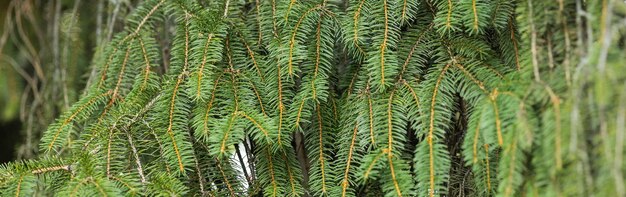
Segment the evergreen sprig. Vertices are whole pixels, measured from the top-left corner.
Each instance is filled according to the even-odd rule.
[[[576,1],[434,0],[412,1],[395,0],[297,1],[215,1],[211,2],[147,0],[127,19],[127,27],[107,45],[93,65],[99,74],[83,96],[44,132],[40,147],[43,154],[40,159],[10,163],[0,167],[0,188],[3,195],[26,196],[52,193],[65,196],[181,196],[185,195],[226,196],[517,196],[529,193],[553,196],[624,195],[624,151],[625,93],[612,88],[624,88],[624,17],[626,5],[619,1]],[[171,41],[158,34],[174,35]]]

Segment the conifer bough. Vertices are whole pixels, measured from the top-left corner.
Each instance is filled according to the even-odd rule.
[[[85,90],[85,94],[46,131],[41,141],[39,159],[9,163],[0,168],[0,191],[3,196],[198,196],[565,196],[624,196],[626,96],[625,74],[626,4],[617,0],[586,1],[578,0],[541,1],[525,0],[322,0],[316,1],[256,0],[195,1],[145,0],[127,20],[126,30],[119,33],[96,56],[93,66],[99,74]],[[174,34],[172,41],[167,39],[160,34]],[[168,20],[176,28],[163,28]]]

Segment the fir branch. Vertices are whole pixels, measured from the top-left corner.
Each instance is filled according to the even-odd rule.
[[[619,3],[615,1],[562,1],[551,2],[491,0],[439,0],[259,1],[227,1],[212,3],[189,1],[146,0],[136,7],[129,8],[119,33],[109,42],[101,46],[92,63],[93,84],[83,88],[85,93],[43,133],[39,149],[45,154],[57,156],[0,165],[0,193],[19,196],[42,195],[77,196],[170,196],[174,195],[237,196],[514,196],[525,191],[536,191],[546,195],[581,196],[591,195],[610,196],[624,193],[619,150],[623,150],[623,92],[612,90],[623,86],[622,34],[624,27]],[[31,40],[9,39],[16,24],[21,38],[28,37],[21,26],[38,22],[26,7],[34,7],[26,2],[10,4],[8,21],[0,45],[20,46],[27,42],[29,54],[21,58],[19,48],[2,50],[3,56],[16,58],[8,63],[28,81],[23,101],[35,100],[29,113],[38,114],[37,109],[57,109],[55,102],[40,102],[58,97],[56,84],[41,81],[45,68],[36,67],[39,78],[34,81],[20,59],[36,56],[37,62],[46,60],[46,50],[32,50],[37,44]],[[61,76],[63,95],[69,97],[80,90],[81,81],[67,81]],[[66,44],[83,45],[76,39],[86,37],[69,21]],[[0,89],[17,90],[20,84],[11,77],[0,78]],[[56,2],[53,16],[60,16],[67,2]],[[72,56],[67,62],[82,62],[92,55]],[[65,21],[52,24],[56,30],[34,32],[57,32]],[[119,13],[115,12],[109,26],[114,28]],[[53,116],[56,110],[45,111],[41,117]],[[589,142],[602,142],[604,146],[589,146]],[[29,136],[39,126],[28,126]],[[16,114],[10,107],[4,114]],[[0,95],[0,105],[8,99]]]
[[[383,0],[384,23],[383,28],[384,26],[383,40],[381,45],[380,46],[380,57],[381,77],[381,86],[385,86],[385,51],[387,48],[387,42],[389,33],[388,8],[387,1]]]
[[[102,98],[106,97],[112,93],[112,91],[107,91],[107,92],[87,97],[84,97],[83,102],[79,102],[73,106],[74,110],[70,110],[71,113],[66,113],[65,118],[59,123],[61,124],[51,126],[42,140],[47,146],[44,145],[45,149],[45,152],[50,152],[56,146],[58,146],[56,142],[65,128],[69,126],[74,120],[74,119],[78,118],[82,119],[83,113],[89,113],[89,108],[93,108],[93,105],[96,105]],[[48,140],[48,138],[52,138]]]
[[[184,168],[182,160],[182,157],[180,152],[176,141],[174,137],[173,131],[174,113],[175,103],[178,92],[178,89],[182,81],[183,77],[182,76],[184,75],[180,75],[177,78],[171,98],[169,110],[169,115],[167,129],[166,131],[169,136],[174,148],[175,154],[177,158],[178,165],[180,172],[184,172]]]
[[[148,53],[143,40],[141,37],[138,37],[138,40],[140,44],[139,46],[140,46],[145,63],[144,73],[142,82],[140,88],[141,91],[144,91],[146,88],[149,78],[149,76],[151,69],[150,61],[148,57]]]
[[[510,33],[510,37],[513,43],[515,61],[515,63],[517,70],[520,70],[521,68],[519,59],[518,46],[517,46],[518,44],[517,39],[515,35],[515,30],[513,29],[512,20],[513,19],[509,20],[508,25]]]
[[[374,120],[373,118],[374,114],[372,104],[372,100],[369,93],[368,95],[367,93],[367,100],[369,108],[369,114],[368,112],[369,118],[369,130],[371,142],[372,145],[376,145],[374,131]]]
[[[343,178],[340,183],[341,185],[342,191],[340,196],[345,197],[347,193],[347,189],[349,186],[349,178],[350,166],[352,162],[352,160],[353,154],[355,150],[355,142],[357,137],[358,125],[359,124],[355,124],[352,135],[348,151],[348,156]]]
[[[323,8],[321,7],[323,6],[319,5],[311,8],[305,11],[297,21],[292,31],[291,30],[291,35],[289,41],[289,47],[288,62],[287,64],[288,68],[288,72],[287,72],[290,77],[294,75],[294,68],[293,70],[295,48],[298,43],[297,42],[296,36],[298,32],[300,27],[309,14],[310,13],[317,10]]]

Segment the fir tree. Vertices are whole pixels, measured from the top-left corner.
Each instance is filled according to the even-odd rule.
[[[544,1],[522,0],[443,0],[229,1],[145,0],[129,15],[124,29],[98,51],[92,64],[97,74],[89,80],[82,96],[49,126],[41,138],[39,158],[10,163],[0,166],[0,194],[6,196],[306,196],[625,196],[626,100],[625,70],[626,4],[618,0],[587,1],[575,0]],[[169,47],[158,44],[164,39],[161,34],[173,35]],[[162,28],[163,22],[176,24],[173,30]]]

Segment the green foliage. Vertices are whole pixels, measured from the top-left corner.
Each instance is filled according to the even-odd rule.
[[[44,132],[40,148],[43,153],[40,159],[7,164],[0,168],[0,188],[3,194],[22,196],[52,193],[64,196],[122,195],[135,196],[521,196],[533,194],[551,196],[624,196],[624,132],[626,93],[624,83],[624,17],[626,5],[618,1],[587,2],[562,0],[556,2],[488,0],[368,1],[181,1],[147,0],[129,17],[126,29],[113,39],[93,64],[98,74],[83,96]],[[160,34],[174,35],[171,41]],[[161,24],[175,25],[158,29]]]

